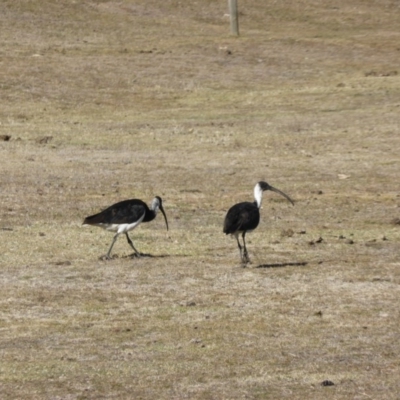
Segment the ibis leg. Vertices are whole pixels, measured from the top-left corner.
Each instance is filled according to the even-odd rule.
[[[116,241],[118,236],[119,236],[119,233],[117,233],[114,237],[110,247],[107,253],[106,258],[106,259],[110,259],[111,258],[110,255],[113,247]]]
[[[132,241],[129,236],[127,232],[124,234],[126,234],[127,240],[129,244],[135,252],[135,254],[139,257],[141,254],[134,246]]]
[[[245,240],[245,236],[246,232],[243,232],[242,236],[243,240],[244,251],[243,252],[243,262],[245,263],[249,263],[250,261],[247,250]]]
[[[243,263],[242,247],[240,244],[239,238],[237,233],[235,236],[236,237],[239,250],[241,259]]]

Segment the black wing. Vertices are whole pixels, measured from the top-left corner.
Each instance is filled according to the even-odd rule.
[[[235,205],[230,208],[225,218],[223,232],[227,234],[232,234],[238,231],[246,231],[255,229],[258,225],[260,220],[260,215],[259,210],[256,204],[248,202],[243,202]]]
[[[84,224],[94,225],[99,224],[115,224],[132,223],[138,220],[149,210],[147,205],[142,200],[136,199],[122,201],[111,206],[99,213],[88,217],[84,219]]]

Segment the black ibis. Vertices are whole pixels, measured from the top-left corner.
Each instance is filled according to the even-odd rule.
[[[224,223],[223,231],[226,235],[230,234],[236,237],[237,242],[240,253],[241,260],[244,265],[250,262],[246,246],[245,239],[246,233],[252,231],[258,226],[260,219],[260,209],[262,201],[263,192],[267,190],[273,191],[283,196],[294,205],[293,201],[291,200],[289,196],[265,182],[261,181],[254,186],[254,194],[255,202],[243,202],[236,204],[229,209],[225,218]],[[239,239],[241,233],[243,240],[243,248],[241,245]]]
[[[110,259],[111,250],[119,235],[124,233],[130,246],[131,246],[134,251],[136,256],[142,255],[134,246],[128,234],[128,232],[134,229],[142,222],[149,222],[156,218],[158,210],[161,210],[165,220],[167,229],[168,231],[168,223],[166,215],[162,205],[162,201],[161,197],[157,196],[153,199],[150,210],[146,203],[138,199],[125,200],[112,205],[99,213],[85,218],[83,225],[89,225],[98,226],[109,231],[116,232],[110,247],[105,258]]]

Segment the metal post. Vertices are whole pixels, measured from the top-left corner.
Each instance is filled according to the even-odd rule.
[[[239,36],[239,32],[238,13],[237,0],[228,0],[229,4],[230,19],[230,23],[231,33],[234,35]]]

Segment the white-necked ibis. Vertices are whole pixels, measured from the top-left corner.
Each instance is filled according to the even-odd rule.
[[[85,218],[83,225],[89,225],[98,226],[109,231],[116,232],[110,247],[105,258],[110,259],[111,250],[119,235],[124,233],[130,246],[131,246],[137,256],[141,255],[134,246],[128,234],[128,232],[134,229],[142,222],[149,222],[156,218],[158,210],[161,210],[165,220],[167,229],[168,231],[168,223],[166,215],[162,205],[162,201],[161,197],[157,196],[153,199],[150,210],[146,203],[139,199],[135,199],[125,200],[112,205],[99,213]]]
[[[290,197],[281,191],[273,187],[266,182],[260,181],[254,186],[254,194],[255,202],[243,202],[236,204],[229,209],[225,218],[224,223],[223,232],[228,235],[229,234],[235,236],[240,253],[241,260],[244,265],[250,262],[246,246],[245,239],[246,233],[252,231],[258,226],[260,219],[260,209],[262,201],[263,192],[267,190],[273,191],[281,195],[294,204]],[[243,241],[243,249],[240,243],[239,238],[240,233],[242,235]]]

